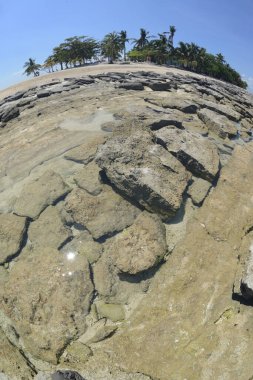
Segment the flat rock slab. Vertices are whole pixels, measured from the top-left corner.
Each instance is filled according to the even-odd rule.
[[[155,132],[155,135],[163,145],[165,145],[167,150],[177,157],[178,160],[190,171],[195,175],[209,181],[213,181],[219,170],[219,157],[216,146],[206,138],[197,133],[190,132],[173,128],[165,127]]]
[[[188,187],[187,193],[191,198],[194,204],[200,206],[203,202],[209,191],[211,187],[211,186],[210,182],[206,181],[201,178],[194,178],[194,181],[189,188]]]
[[[101,169],[93,162],[90,163],[84,167],[75,175],[74,180],[76,182],[77,186],[87,191],[89,194],[94,195],[98,195],[102,190],[102,184],[100,178],[99,173]]]
[[[132,274],[136,274],[151,268],[159,263],[167,252],[166,239],[166,231],[164,226],[160,219],[157,215],[153,215],[146,212],[143,212],[136,220],[133,225],[126,229],[115,237],[114,241],[110,249],[115,252],[116,261],[115,264],[121,272]]]
[[[124,130],[118,134],[107,140],[105,144],[99,148],[96,158],[97,163],[103,170],[110,181],[121,193],[129,198],[149,211],[156,212],[166,217],[174,215],[181,205],[182,195],[187,185],[190,175],[185,169],[181,163],[163,148],[154,143],[152,135],[146,130],[141,129],[137,130],[134,129],[127,132]]]
[[[94,159],[95,155],[97,151],[98,144],[102,144],[105,140],[105,136],[96,136],[90,140],[88,144],[85,143],[78,146],[72,149],[65,153],[64,158],[68,160],[71,160],[78,163],[87,164]]]
[[[9,280],[0,291],[3,311],[11,318],[27,350],[36,358],[55,363],[68,342],[85,332],[86,328],[85,317],[88,313],[93,292],[93,287],[90,277],[90,272],[88,262],[83,256],[77,255],[71,258],[52,248],[43,247],[32,251],[28,249],[24,250],[9,273]]]
[[[226,116],[218,114],[214,111],[208,109],[208,108],[204,108],[198,111],[198,116],[206,125],[209,131],[213,132],[215,134],[221,138],[224,139],[227,137],[236,137],[238,132],[238,125],[234,122],[228,119]]]
[[[139,91],[144,90],[144,85],[139,82],[125,82],[127,83],[123,83],[118,86],[118,88],[120,88],[128,90],[134,90]]]
[[[45,246],[52,247],[56,249],[58,248],[71,237],[71,230],[65,226],[61,216],[59,212],[56,207],[49,206],[40,214],[39,218],[30,224],[28,234],[29,239],[31,243],[35,246]]]
[[[85,226],[95,239],[113,235],[114,233],[122,230],[133,223],[140,212],[140,210],[114,192],[109,186],[105,186],[103,191],[99,195],[95,196],[89,194],[84,190],[77,188],[70,193],[66,198],[65,207],[68,213],[70,213],[76,223]]]
[[[49,170],[36,180],[25,186],[20,196],[16,201],[14,207],[14,211],[17,215],[26,216],[33,219],[37,218],[42,211],[49,205],[53,204],[61,198],[65,196],[70,190],[67,184],[65,183],[60,175],[51,170]]]
[[[196,113],[199,107],[197,104],[189,100],[182,98],[184,97],[178,98],[174,96],[176,95],[170,95],[170,97],[162,98],[145,98],[146,102],[165,108],[176,109],[181,111],[185,113]]]
[[[1,214],[0,217],[0,264],[2,264],[9,260],[18,253],[21,247],[24,236],[26,232],[26,218],[17,216],[12,214]]]

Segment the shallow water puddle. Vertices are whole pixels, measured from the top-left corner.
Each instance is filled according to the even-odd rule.
[[[105,123],[114,121],[115,119],[112,113],[108,111],[101,109],[100,109],[88,116],[84,117],[73,117],[67,118],[63,121],[60,123],[59,127],[70,131],[99,131],[101,130],[101,126]]]

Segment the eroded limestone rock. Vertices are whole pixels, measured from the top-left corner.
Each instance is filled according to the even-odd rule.
[[[94,238],[98,239],[106,236],[110,236],[119,231],[132,224],[135,219],[140,212],[140,210],[111,190],[110,186],[104,186],[103,191],[97,196],[90,195],[84,190],[78,188],[72,191],[67,197],[65,206],[67,211],[71,214],[75,222],[82,225],[87,228]]]
[[[115,251],[116,265],[121,272],[132,274],[136,274],[151,268],[159,263],[166,253],[166,235],[165,228],[159,217],[156,215],[152,215],[144,211],[136,220],[134,224],[116,236],[110,250]]]
[[[114,186],[122,193],[149,211],[156,212],[166,217],[171,216],[179,209],[182,199],[182,195],[187,185],[190,176],[178,160],[165,150],[156,147],[151,134],[147,131],[140,129],[136,131],[132,130],[128,133],[125,131],[107,140],[105,144],[100,147],[96,157],[96,161]],[[160,149],[159,154],[157,154],[157,149]]]
[[[26,218],[17,216],[12,214],[1,214],[0,217],[0,265],[8,261],[18,253],[22,245],[23,240],[25,236],[26,230]]]
[[[25,348],[33,357],[53,363],[57,362],[66,345],[74,338],[84,333],[86,329],[85,316],[88,314],[93,290],[88,262],[83,256],[79,255],[69,257],[52,248],[44,247],[31,250],[27,249],[23,251],[18,260],[10,271],[8,281],[0,291],[2,308],[6,314],[13,322],[24,343]]]
[[[213,181],[219,170],[219,157],[216,146],[210,141],[204,137],[196,133],[186,131],[173,128],[165,127],[155,132],[156,136],[163,145],[165,145],[167,150],[177,157],[180,162],[190,171],[195,175],[209,181]]]
[[[36,180],[26,185],[23,189],[22,193],[16,201],[14,207],[14,212],[19,215],[28,217],[33,219],[37,218],[42,211],[48,206],[53,204],[59,200],[67,194],[70,190],[60,175],[51,170],[46,172],[40,177]]]

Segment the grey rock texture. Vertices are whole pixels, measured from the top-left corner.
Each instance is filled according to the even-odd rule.
[[[36,358],[56,364],[67,343],[85,332],[86,328],[85,317],[88,313],[93,291],[93,287],[90,277],[90,272],[87,260],[79,255],[75,257],[62,254],[50,247],[45,247],[32,250],[26,249],[22,253],[10,272],[8,281],[0,291],[1,303],[3,309],[7,316],[13,320],[18,333],[22,338],[25,348]],[[17,300],[17,288],[20,295]]]
[[[66,195],[70,190],[68,186],[64,182],[60,175],[52,171],[48,171],[35,181],[27,185],[24,189],[22,193],[15,203],[14,210],[16,214],[29,217],[33,219],[37,218],[42,211],[48,206],[51,205]]]
[[[164,150],[157,147],[153,140],[152,136],[148,131],[142,130],[138,131],[122,132],[108,140],[99,150],[96,157],[96,161],[114,186],[121,192],[134,201],[150,211],[157,212],[165,217],[173,215],[179,208],[181,203],[182,195],[187,185],[190,176],[179,162],[169,153]],[[157,154],[157,149],[161,150],[162,154]]]
[[[118,65],[107,65],[108,73],[97,65],[64,72],[65,79],[49,80],[64,73],[57,72],[34,80],[34,87],[9,95],[0,102],[0,324],[0,377],[9,380],[51,380],[53,374],[67,377],[80,376],[86,380],[174,380],[251,379],[253,373],[252,354],[252,299],[253,295],[252,274],[253,211],[251,198],[253,181],[252,171],[253,157],[252,135],[253,117],[253,97],[245,91],[229,84],[181,70],[143,64]]]
[[[0,264],[2,264],[9,260],[18,253],[22,245],[23,240],[25,236],[26,230],[26,218],[17,216],[12,214],[1,214],[0,217]]]
[[[196,176],[201,177],[209,181],[213,180],[217,174],[219,169],[219,157],[216,146],[209,140],[198,134],[173,128],[164,127],[155,133],[156,136],[166,148],[169,152],[176,156],[181,163],[191,172]]]

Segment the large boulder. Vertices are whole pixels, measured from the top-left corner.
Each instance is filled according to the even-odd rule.
[[[159,263],[165,255],[167,249],[166,242],[166,232],[163,224],[158,216],[143,212],[136,220],[134,224],[118,235],[116,237],[110,249],[116,253],[116,265],[121,272],[132,274],[136,274],[151,268]]]
[[[181,130],[171,127],[172,128],[165,127],[155,132],[155,135],[160,143],[165,146],[168,151],[177,157],[178,160],[190,171],[196,176],[200,177],[209,181],[213,181],[219,170],[219,157],[216,146],[211,141],[197,133],[190,132],[185,130]]]
[[[154,143],[152,135],[147,130],[139,129],[136,130],[132,129],[130,131],[117,134],[110,139],[103,145],[99,149],[96,158],[97,163],[105,173],[110,182],[124,195],[136,203],[150,211],[159,213],[165,217],[173,216],[181,205],[182,197],[184,191],[187,185],[190,175],[179,161],[163,148]]]
[[[88,314],[93,292],[93,287],[91,279],[88,261],[81,255],[62,254],[50,247],[44,247],[33,250],[25,249],[9,273],[9,277],[4,288],[0,288],[0,297],[3,311],[14,323],[17,333],[21,336],[25,348],[35,358],[56,364],[59,357],[68,343],[85,332],[86,328],[85,316]]]
[[[91,195],[84,190],[77,188],[72,191],[67,197],[65,203],[65,207],[68,213],[72,216],[75,223],[84,227],[90,232],[95,239],[105,238],[111,236],[132,224],[140,212],[140,210],[117,194],[108,186],[104,186],[104,190],[97,196]]]

